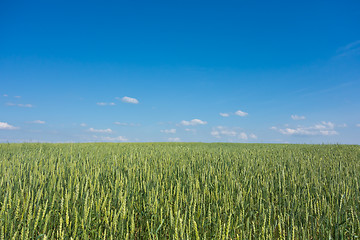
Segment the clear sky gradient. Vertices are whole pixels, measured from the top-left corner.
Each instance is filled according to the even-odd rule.
[[[212,142],[330,143],[360,144],[360,1],[352,1],[86,1],[13,1],[3,0],[0,4],[0,142],[157,142],[161,141]]]

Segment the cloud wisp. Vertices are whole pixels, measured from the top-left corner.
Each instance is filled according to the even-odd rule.
[[[26,123],[37,124],[44,124],[47,122],[40,120],[35,120],[33,121],[28,122]]]
[[[239,128],[231,128],[223,126],[218,126],[213,128],[210,134],[215,137],[219,139],[226,137],[234,140],[238,139],[243,140],[248,140],[249,138],[253,139],[257,139],[257,137],[256,135],[252,133],[248,134],[243,131]]]
[[[113,102],[108,103],[106,102],[97,102],[99,103],[95,103],[99,106],[114,106],[117,105]]]
[[[129,96],[125,96],[121,98],[117,97],[115,98],[118,100],[120,100],[125,103],[138,104],[139,102],[136,98],[128,97]]]
[[[19,128],[9,124],[6,122],[0,122],[0,130],[14,130],[19,129]]]
[[[231,115],[236,115],[242,117],[244,117],[248,115],[248,113],[241,110],[237,110],[236,112],[232,113],[219,113],[220,116],[225,117],[229,117]]]
[[[111,133],[113,132],[112,129],[109,128],[105,129],[99,129],[89,128],[88,130],[89,132],[98,133]]]
[[[344,57],[348,56],[359,55],[360,53],[360,40],[357,40],[343,47],[339,48],[337,52],[338,52],[338,57]]]
[[[99,141],[108,142],[126,142],[129,140],[126,137],[122,136],[113,137],[105,136],[95,136],[97,135],[93,136],[93,138]]]
[[[168,134],[175,134],[176,133],[176,129],[163,129],[165,130],[160,130],[160,132]]]
[[[6,103],[7,106],[14,106],[26,108],[31,108],[34,106],[31,104],[18,104],[10,102]]]
[[[237,115],[241,117],[244,117],[248,115],[248,113],[246,112],[244,112],[240,110],[239,110],[235,112],[235,115]]]
[[[203,121],[199,119],[193,119],[189,121],[184,120],[180,122],[181,125],[186,126],[192,126],[201,125],[205,125],[208,123],[205,121]]]
[[[291,115],[291,118],[294,120],[304,120],[307,118],[305,116]]]
[[[124,126],[140,126],[140,124],[135,123],[131,123],[119,122],[118,121],[114,122],[115,125]]]
[[[250,135],[249,133],[249,137],[253,139],[257,139],[257,136],[255,134],[251,133]]]
[[[182,140],[178,137],[173,137],[175,138],[168,138],[168,141],[171,142],[179,142]]]
[[[195,129],[186,128],[185,131],[188,132],[196,133],[198,131]]]
[[[310,136],[321,135],[325,136],[336,135],[339,133],[335,130],[335,124],[331,122],[322,121],[320,124],[314,124],[316,125],[305,127],[307,126],[298,126],[294,128],[287,127],[285,128],[271,127],[271,129],[279,132],[284,135],[297,135]]]

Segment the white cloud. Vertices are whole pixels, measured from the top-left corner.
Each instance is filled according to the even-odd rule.
[[[126,103],[137,104],[140,102],[135,98],[133,98],[125,96],[122,98],[121,97],[121,101]],[[116,99],[120,100],[118,97]]]
[[[34,106],[31,104],[18,104],[19,107],[31,108]]]
[[[236,115],[243,117],[248,115],[249,114],[240,110],[239,110],[235,112],[235,116]]]
[[[347,56],[356,55],[360,54],[360,40],[359,40],[352,42],[345,46],[338,49],[339,57],[343,57]]]
[[[341,124],[340,124],[336,127],[345,128],[347,127],[347,124],[345,123]]]
[[[35,120],[28,123],[39,124],[44,124],[47,122],[40,120]]]
[[[110,128],[104,129],[99,129],[89,128],[88,131],[98,133],[112,133],[112,130]]]
[[[205,121],[203,121],[199,119],[193,119],[189,121],[184,120],[180,122],[182,123],[179,124],[186,126],[191,126],[200,125],[204,125],[208,123]]]
[[[3,94],[3,97],[8,97],[8,95],[7,94]]]
[[[171,142],[179,142],[181,139],[177,137],[173,137],[175,138],[168,138],[168,141]]]
[[[355,125],[358,127],[360,127],[360,123]]]
[[[333,130],[323,130],[319,132],[322,134],[320,135],[336,135],[339,133],[337,131]]]
[[[176,133],[176,129],[166,129],[164,130],[160,130],[160,132],[168,134],[175,134]]]
[[[312,126],[307,127],[303,126],[298,126],[294,128],[287,127],[285,128],[281,128],[273,127],[270,129],[278,131],[282,134],[287,135],[302,135],[309,136],[320,135],[327,136],[332,135],[336,135],[339,133],[333,128],[335,128],[335,124],[331,122],[327,122],[323,121],[320,124],[316,124]]]
[[[31,108],[34,106],[31,104],[17,104],[9,102],[5,104],[8,106],[15,106],[27,108]]]
[[[129,140],[123,136],[114,137],[102,136],[100,137],[96,137],[99,139],[103,141],[118,142],[125,142]]]
[[[241,139],[247,140],[248,138],[247,134],[243,132],[241,132],[238,137]]]
[[[82,127],[86,127],[88,125],[85,123],[81,123],[80,126]]]
[[[108,103],[104,102],[100,102],[96,103],[97,105],[102,106],[112,106],[116,105],[116,104],[112,102]]]
[[[211,135],[216,136],[214,137],[220,138],[222,136],[229,136],[233,137],[237,135],[238,133],[234,130],[232,130],[226,127],[220,126],[213,128],[212,132],[211,130]]]
[[[140,126],[140,124],[132,123],[128,123],[118,122],[118,121],[113,123],[116,125],[123,126]]]
[[[196,133],[196,129],[192,129],[186,128],[185,131],[190,132]]]
[[[333,129],[335,126],[335,124],[331,122],[327,122],[323,121],[321,123],[326,127],[324,128],[328,128]],[[316,126],[321,127],[319,128],[323,129],[323,126],[319,125]]]
[[[114,122],[114,124],[124,126],[130,125],[128,123]]]
[[[235,111],[237,112],[231,113],[219,113],[220,116],[225,117],[229,117],[231,115],[236,115],[242,117],[244,117],[248,115],[248,113],[240,110]]]
[[[220,132],[215,130],[212,130],[210,134],[215,137],[220,138]]]
[[[256,139],[257,137],[256,135],[252,133],[249,135],[244,132],[239,128],[232,128],[221,126],[216,126],[218,127],[214,127],[210,133],[213,136],[219,139],[226,137],[227,138],[234,140],[239,139],[246,140],[249,138]]]
[[[303,120],[307,118],[305,116],[291,115],[291,118],[294,120]]]
[[[257,136],[254,134],[252,133],[248,136],[253,139],[257,139]]]
[[[356,47],[360,45],[360,40],[358,40],[353,42],[352,42],[345,46],[340,48],[339,51],[342,51],[352,49],[354,47]]]
[[[0,122],[0,130],[14,130],[19,128],[14,126],[13,126],[5,122]]]

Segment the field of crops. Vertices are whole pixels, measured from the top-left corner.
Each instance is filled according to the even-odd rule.
[[[94,143],[90,144],[0,144],[0,239],[359,239],[360,232],[360,146],[334,145],[217,144],[187,143],[132,143],[126,144]]]

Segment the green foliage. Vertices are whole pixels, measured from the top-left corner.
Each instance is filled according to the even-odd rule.
[[[0,144],[0,239],[357,239],[360,235],[360,147],[347,145],[288,145],[252,144],[151,143],[129,144],[97,143],[93,144]]]

